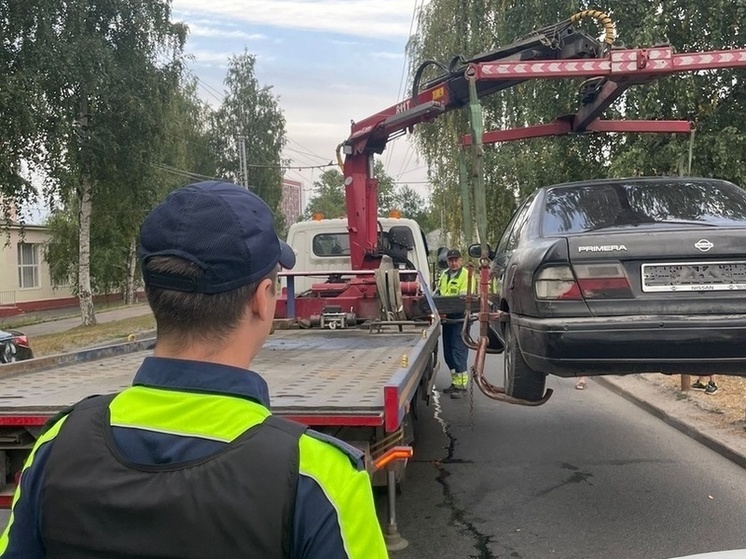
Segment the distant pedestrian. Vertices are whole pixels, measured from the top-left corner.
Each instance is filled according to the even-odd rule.
[[[715,375],[708,375],[704,376],[699,376],[695,382],[691,386],[692,389],[697,390],[702,390],[706,393],[704,394],[713,395],[718,392],[719,389],[715,381]],[[710,379],[705,383],[702,379]]]

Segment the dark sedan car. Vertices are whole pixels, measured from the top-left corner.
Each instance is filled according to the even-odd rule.
[[[746,375],[746,191],[726,181],[700,178],[633,178],[569,183],[539,188],[518,208],[495,250],[492,272],[501,281],[496,303],[509,314],[509,321],[495,325],[504,348],[507,394],[532,401],[542,398],[547,373],[565,377],[646,372],[707,374],[722,373]]]
[[[33,354],[27,336],[21,332],[14,330],[5,331],[0,329],[0,364],[29,359],[33,358]]]

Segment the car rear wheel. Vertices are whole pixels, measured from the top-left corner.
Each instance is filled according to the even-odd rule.
[[[505,341],[504,362],[506,393],[510,396],[521,399],[532,401],[540,400],[544,396],[546,381],[546,375],[530,368],[524,360],[515,338],[512,325],[507,324],[505,328]]]
[[[11,341],[9,341],[4,344],[0,346],[0,363],[10,363],[16,361],[16,354],[17,352],[15,344]]]

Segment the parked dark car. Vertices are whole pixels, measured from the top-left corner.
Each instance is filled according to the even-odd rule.
[[[14,330],[0,330],[0,364],[29,359],[33,359],[33,353],[28,341],[28,337],[21,332]]]
[[[707,374],[726,373],[746,376],[746,191],[726,181],[702,178],[634,178],[567,183],[540,188],[519,206],[495,250],[491,273],[501,281],[495,303],[509,314],[509,321],[493,325],[501,338],[491,345],[503,345],[507,394],[534,401],[543,397],[547,373],[564,377],[649,372]]]

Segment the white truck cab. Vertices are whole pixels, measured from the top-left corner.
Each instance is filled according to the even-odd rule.
[[[287,242],[296,253],[296,264],[293,271],[336,271],[351,269],[349,238],[347,227],[347,217],[336,219],[319,219],[294,223],[289,228]],[[399,251],[400,257],[390,260],[395,268],[406,269],[408,265],[401,257],[405,257],[415,269],[422,273],[428,286],[432,284],[426,239],[417,222],[411,219],[390,217],[382,218],[378,220],[383,239],[384,246]],[[311,288],[312,283],[319,282],[319,278],[296,277],[295,290],[298,295]],[[388,235],[394,227],[394,235]]]

